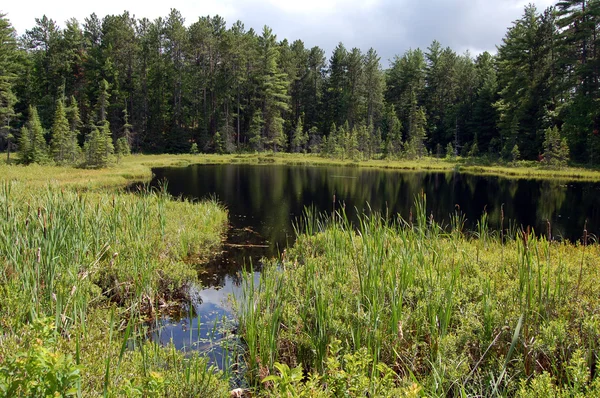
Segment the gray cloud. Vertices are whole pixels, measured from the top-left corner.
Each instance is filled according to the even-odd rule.
[[[252,27],[259,32],[264,24],[269,25],[280,39],[285,38],[289,40],[302,39],[307,47],[317,45],[323,48],[329,57],[331,52],[340,41],[348,48],[357,47],[365,51],[372,47],[376,49],[384,65],[396,55],[400,55],[410,48],[427,48],[433,40],[438,40],[444,47],[449,46],[459,53],[470,50],[473,55],[485,51],[495,51],[511,23],[522,15],[524,3],[517,0],[423,0],[419,1],[409,0],[383,0],[367,10],[354,7],[338,7],[334,15],[295,15],[283,12],[264,3],[256,1],[237,8],[236,17],[240,18],[248,27]],[[537,7],[541,10],[552,2],[545,0]]]

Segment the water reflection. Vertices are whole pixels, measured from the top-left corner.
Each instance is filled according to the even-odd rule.
[[[344,203],[349,211],[356,208],[361,211],[367,210],[367,203],[375,210],[408,218],[414,203],[414,199],[422,190],[426,193],[428,210],[438,221],[447,222],[448,216],[458,204],[467,219],[467,228],[473,228],[484,210],[488,211],[490,228],[500,229],[501,209],[503,203],[505,220],[513,220],[517,225],[530,226],[539,231],[547,231],[547,220],[551,222],[553,236],[573,240],[580,239],[586,218],[589,231],[595,232],[600,222],[600,183],[566,183],[558,181],[514,180],[495,177],[466,175],[453,172],[447,173],[404,172],[343,167],[321,167],[235,165],[198,165],[185,168],[155,169],[155,181],[167,179],[170,193],[191,198],[216,197],[228,207],[232,226],[240,230],[248,227],[268,247],[262,252],[268,256],[275,255],[294,240],[292,222],[302,215],[304,207],[313,205],[319,211],[332,211],[334,196],[338,204]],[[245,255],[241,250],[235,263]],[[226,275],[232,275],[230,270],[224,269]],[[262,250],[255,250],[257,256]]]

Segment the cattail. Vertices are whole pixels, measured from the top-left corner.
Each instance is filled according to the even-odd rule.
[[[504,212],[503,207],[504,209],[504,203],[502,203],[501,206],[501,230],[500,228],[501,236],[501,242],[503,245],[504,241],[504,230],[503,226],[504,218]]]

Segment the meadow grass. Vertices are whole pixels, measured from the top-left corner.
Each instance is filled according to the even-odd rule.
[[[476,231],[470,234],[462,230],[464,217],[455,213],[451,229],[444,229],[428,216],[424,198],[416,201],[415,220],[385,220],[375,214],[363,215],[357,226],[351,225],[343,210],[333,216],[321,217],[309,213],[300,227],[297,242],[282,258],[265,267],[257,286],[247,275],[239,316],[241,333],[246,341],[250,378],[263,395],[311,396],[599,396],[600,380],[596,370],[600,337],[600,307],[599,303],[600,249],[599,245],[560,243],[527,231],[490,233],[483,216]]]
[[[573,166],[558,168],[549,168],[536,161],[502,162],[498,161],[494,162],[479,158],[455,158],[451,159],[427,157],[412,160],[404,159],[363,160],[359,161],[335,159],[312,154],[272,153],[250,153],[218,155],[214,154],[152,155],[137,154],[122,158],[120,162],[103,169],[89,169],[41,165],[22,166],[15,163],[7,165],[4,160],[0,160],[0,176],[4,179],[26,179],[30,185],[44,186],[50,184],[65,186],[81,189],[96,189],[113,190],[138,181],[150,181],[153,167],[182,167],[194,164],[241,164],[307,166],[344,166],[406,171],[459,172],[468,174],[498,176],[517,179],[543,179],[579,181],[600,181],[600,170],[596,168]]]
[[[216,201],[192,202],[171,197],[162,190],[143,189],[139,192],[125,192],[122,188],[133,179],[148,178],[147,169],[141,162],[131,162],[120,171],[4,165],[0,186],[0,288],[3,299],[0,303],[0,396],[49,396],[57,392],[66,396],[189,396],[226,394],[228,384],[225,376],[210,366],[205,358],[184,355],[171,348],[162,348],[148,341],[146,321],[158,315],[161,308],[176,304],[186,297],[188,285],[197,283],[197,267],[219,251],[227,224],[227,211]]]

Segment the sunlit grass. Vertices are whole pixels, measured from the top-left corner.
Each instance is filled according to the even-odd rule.
[[[172,198],[162,190],[145,190],[127,193],[122,189],[133,180],[149,178],[148,167],[133,161],[121,164],[124,169],[90,170],[45,166],[0,166],[3,173],[0,180],[0,291],[3,298],[0,302],[0,396],[41,396],[72,392],[85,395],[129,396],[200,395],[227,388],[227,381],[202,358],[186,358],[181,354],[147,342],[145,320],[159,315],[160,308],[180,302],[187,294],[186,286],[197,282],[198,267],[218,252],[227,226],[227,211],[216,201],[193,202]]]
[[[552,394],[597,394],[600,383],[595,371],[600,337],[600,285],[600,246],[553,242],[525,231],[501,235],[488,231],[485,218],[481,218],[477,231],[471,234],[463,232],[460,213],[455,215],[451,230],[445,230],[429,217],[424,200],[416,202],[415,221],[385,220],[376,215],[363,216],[357,227],[351,226],[343,212],[330,220],[309,213],[294,247],[287,251],[283,260],[264,268],[258,286],[248,276],[240,309],[241,330],[248,344],[247,360],[257,385],[265,374],[276,373],[275,364],[285,363],[292,367],[300,365],[322,383],[319,388],[326,392],[331,381],[331,345],[341,343],[340,358],[367,358],[374,365],[363,375],[372,379],[371,386],[377,385],[382,374],[375,365],[381,363],[394,370],[396,386],[411,389],[415,383],[425,396],[511,396],[545,390]],[[545,374],[535,385],[527,382]],[[308,387],[297,382],[298,391]]]

